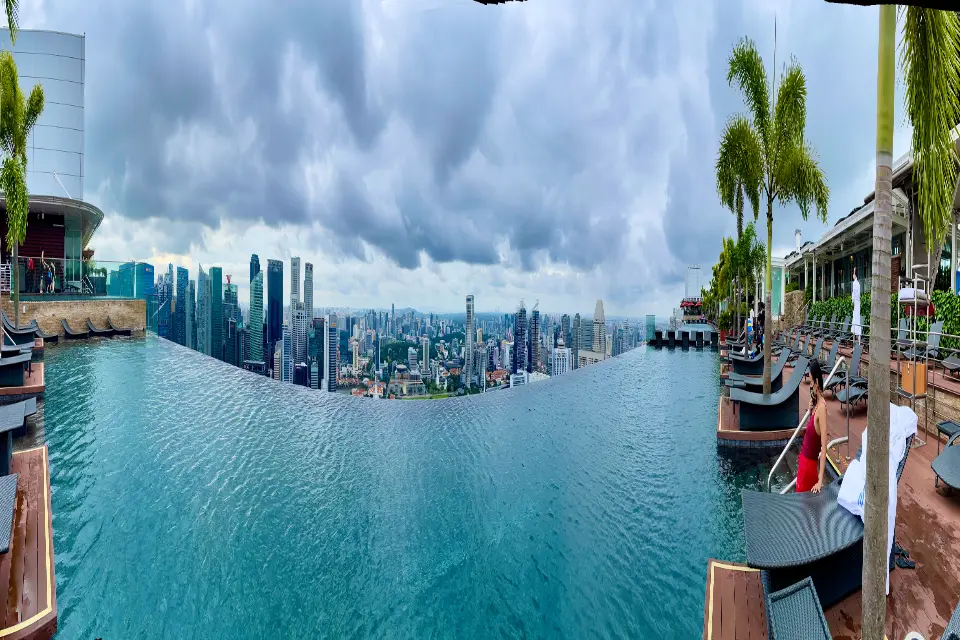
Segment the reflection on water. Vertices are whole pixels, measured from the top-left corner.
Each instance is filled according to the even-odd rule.
[[[371,401],[320,393],[259,378],[154,337],[59,346],[46,350],[48,388],[43,419],[51,459],[60,638],[454,637],[523,636],[572,637],[695,637],[701,635],[706,559],[742,559],[738,476],[716,449],[717,353],[638,349],[614,360],[539,384],[460,399],[418,402]]]

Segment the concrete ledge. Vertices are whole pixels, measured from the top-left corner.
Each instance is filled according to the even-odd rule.
[[[52,300],[20,302],[20,324],[27,324],[35,319],[43,332],[63,335],[62,319],[66,319],[72,328],[85,331],[87,317],[99,328],[106,328],[108,315],[117,327],[131,327],[136,332],[143,332],[146,325],[146,306],[144,300],[111,299],[95,300]],[[4,295],[0,304],[12,323],[14,316],[14,309],[10,296]]]

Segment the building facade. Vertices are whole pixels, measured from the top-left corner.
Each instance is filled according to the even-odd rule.
[[[466,295],[465,339],[463,375],[463,385],[470,389],[473,385],[476,332],[477,331],[476,324],[474,302],[474,295]]]
[[[593,321],[593,351],[605,354],[607,351],[607,345],[606,324],[604,310],[602,300],[598,300],[595,307],[595,311]]]
[[[313,264],[308,262],[304,266],[304,275],[303,304],[308,322],[312,322],[314,310],[313,303]]]
[[[329,314],[327,320],[327,332],[324,348],[324,359],[325,363],[324,380],[324,389],[329,392],[335,392],[337,388],[338,358],[338,350],[339,338],[337,317],[336,314]]]
[[[223,319],[223,292],[222,267],[211,267],[208,275],[210,283],[210,332],[211,356],[220,360],[224,360]]]
[[[518,373],[522,371],[526,371],[527,361],[527,314],[522,300],[514,318],[514,342],[513,365],[513,373]],[[511,378],[511,386],[513,384]]]
[[[249,327],[250,337],[250,347],[249,360],[256,362],[264,362],[264,356],[262,347],[264,323],[263,318],[263,273],[258,269],[251,280],[250,291]]]
[[[264,356],[272,358],[274,345],[282,339],[283,309],[283,263],[279,260],[269,259],[267,265],[267,340],[271,353]]]

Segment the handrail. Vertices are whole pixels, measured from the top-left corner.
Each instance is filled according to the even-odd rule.
[[[799,432],[800,428],[804,426],[810,414],[810,410],[808,409],[798,424],[777,460],[772,467],[768,477],[766,485],[767,491],[770,491],[773,475],[775,471],[779,466],[796,437]],[[845,360],[841,355],[837,360],[827,379],[828,382],[832,377],[842,362]]]

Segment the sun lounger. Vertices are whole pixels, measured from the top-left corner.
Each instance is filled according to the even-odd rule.
[[[25,401],[18,402],[13,404],[0,406],[0,477],[10,474],[10,464],[13,447],[13,436],[19,432],[24,432],[27,416],[36,413],[36,399],[32,398],[32,404]]]
[[[942,640],[960,640],[960,605],[957,606],[946,628],[942,637]]]
[[[834,341],[826,358],[818,360],[821,370],[825,375],[829,375],[836,362],[839,346],[839,341]]]
[[[819,363],[819,358],[825,338],[823,337],[819,337],[814,345],[813,350],[810,355],[810,360],[817,360]]]
[[[724,382],[728,387],[744,389],[757,392],[762,390],[762,382],[763,378],[762,374],[758,376],[754,375],[743,375],[732,372]],[[774,363],[771,369],[771,392],[777,392],[782,386],[782,373],[790,354],[784,350]]]
[[[900,351],[904,351],[910,348],[914,345],[914,340],[908,339],[908,332],[909,326],[907,318],[901,318],[898,325],[898,332],[896,342],[891,346]]]
[[[809,577],[785,588],[770,594],[765,587],[765,605],[769,640],[831,640],[831,635],[812,580]]]
[[[34,329],[36,336],[44,340],[45,343],[57,343],[59,340],[59,334],[55,333],[47,333],[40,328],[35,320],[30,324]]]
[[[107,316],[107,323],[110,329],[117,335],[129,336],[132,335],[133,329],[128,327],[118,327],[114,325],[110,316]]]
[[[14,508],[16,500],[16,495],[18,474],[13,474],[0,477],[0,554],[8,553],[11,545],[11,540]]]
[[[864,379],[860,377],[860,370],[862,355],[862,345],[858,344],[854,346],[849,366],[838,370],[832,378],[824,381],[824,391],[833,391],[834,395],[841,389],[846,386],[847,376],[845,371],[849,371],[849,379],[854,382]]]
[[[75,331],[71,328],[66,319],[61,320],[64,330],[64,334],[67,339],[84,339],[89,337],[89,331]]]
[[[798,347],[799,348],[794,349],[790,361],[791,363],[801,357],[806,355],[808,350],[809,342],[809,334],[803,336]]]
[[[909,359],[920,359],[931,358],[935,360],[940,359],[940,344],[944,323],[944,321],[938,321],[931,324],[928,334],[928,339],[926,343],[918,342],[908,349],[903,352],[903,357]]]
[[[960,441],[960,433],[956,433],[949,438],[945,447],[933,461],[930,465],[936,474],[935,483],[937,487],[941,479],[952,488],[960,488],[960,446],[952,446],[956,442]]]
[[[16,329],[4,322],[4,341],[6,344],[27,345],[32,346],[35,341],[36,333],[34,329],[30,328]]]
[[[757,375],[762,374],[763,366],[763,353],[759,349],[758,352],[753,356],[730,353],[729,358],[733,368],[733,372],[743,375]]]
[[[812,580],[822,607],[828,608],[862,587],[862,550],[864,526],[860,518],[838,504],[837,499],[841,482],[835,480],[818,493],[809,492],[782,494],[761,492],[745,489],[741,491],[747,562],[749,566],[763,570],[761,576],[765,587],[772,593],[793,585],[808,577]],[[898,483],[912,446],[913,436],[909,436],[897,470]]]
[[[86,323],[90,336],[103,337],[110,337],[114,335],[113,330],[109,328],[105,329],[99,329],[95,326],[93,324],[90,318],[86,318]]]
[[[789,378],[778,391],[767,395],[735,388],[730,390],[730,399],[735,402],[735,412],[738,417],[738,428],[742,431],[772,431],[796,427],[799,415],[799,389],[809,361],[805,358],[799,358]]]
[[[0,386],[7,387],[23,386],[25,379],[25,371],[32,358],[32,354],[28,352],[10,357],[0,358]]]

